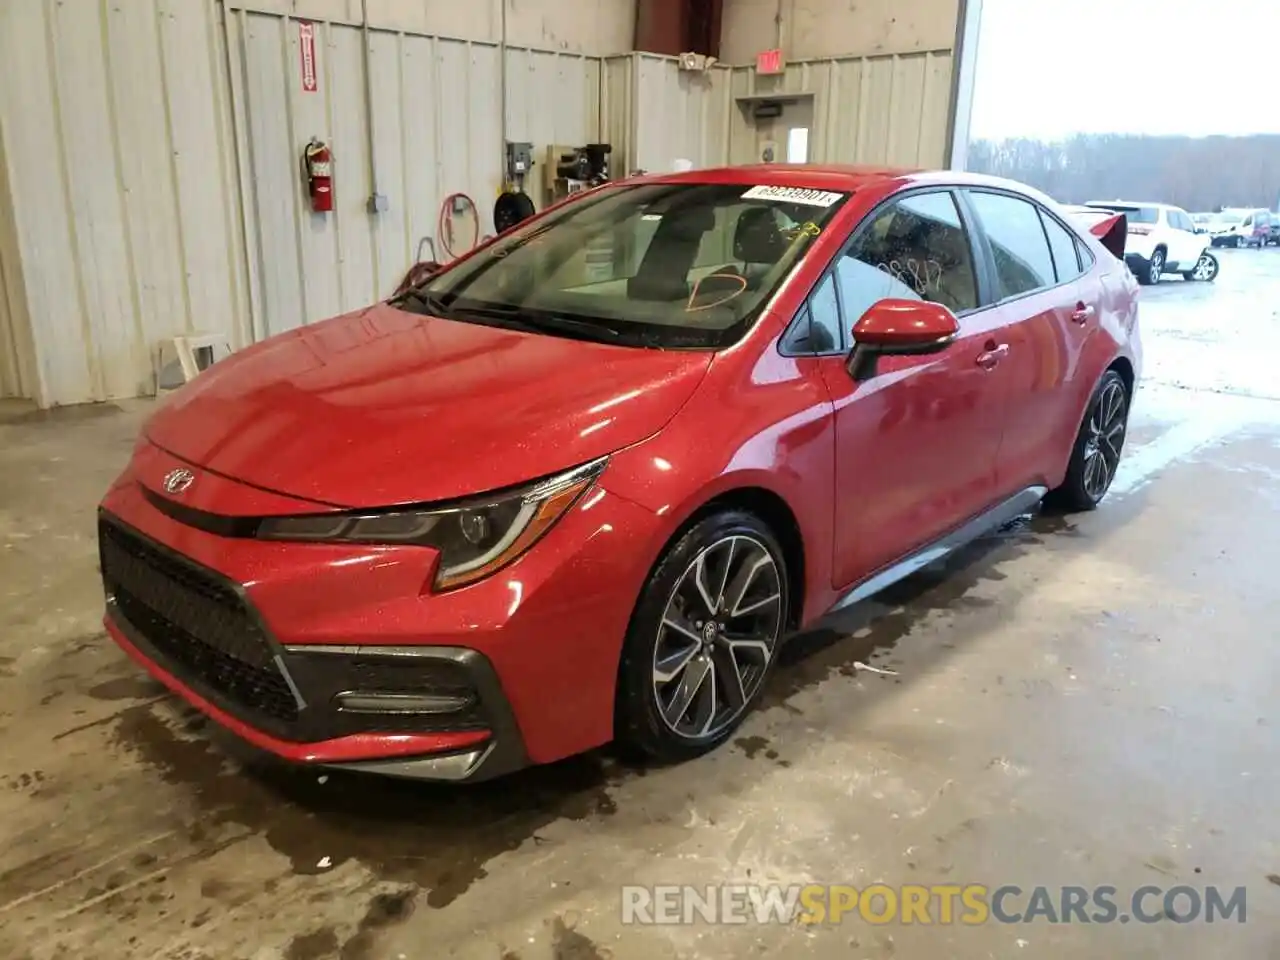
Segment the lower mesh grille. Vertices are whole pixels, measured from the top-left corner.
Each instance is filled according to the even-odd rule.
[[[105,589],[118,611],[181,680],[213,692],[235,710],[276,729],[298,720],[298,702],[275,661],[274,651],[238,592],[211,574],[160,549],[143,538],[104,518],[99,523],[100,556]]]

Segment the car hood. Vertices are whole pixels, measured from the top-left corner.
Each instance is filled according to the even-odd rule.
[[[149,441],[190,464],[272,491],[335,506],[366,507],[447,500],[526,482],[594,459],[641,440],[660,430],[690,397],[709,368],[711,353],[664,351],[594,343],[422,316],[383,304],[273,337],[215,364],[177,392],[147,423]]]

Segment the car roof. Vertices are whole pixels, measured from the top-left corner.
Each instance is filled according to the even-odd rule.
[[[653,173],[640,178],[646,181],[668,183],[702,183],[780,186],[850,192],[873,185],[890,185],[905,186],[913,183],[966,186],[988,186],[1014,190],[1038,197],[1044,196],[1027,185],[1003,178],[965,172],[888,166],[827,164],[754,164],[700,169],[675,173]]]

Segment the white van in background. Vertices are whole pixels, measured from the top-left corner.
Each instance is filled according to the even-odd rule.
[[[1268,214],[1264,209],[1226,208],[1218,214],[1208,225],[1211,245],[1218,247],[1262,246],[1262,242],[1256,229],[1259,214]]]

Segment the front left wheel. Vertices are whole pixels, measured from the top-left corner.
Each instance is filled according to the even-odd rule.
[[[1216,279],[1219,268],[1219,263],[1216,257],[1207,251],[1202,253],[1193,269],[1184,273],[1184,279],[1191,281],[1211,282]]]
[[[662,761],[680,761],[708,752],[729,738],[759,697],[788,622],[790,595],[784,552],[768,526],[752,513],[733,509],[720,511],[697,522],[668,547],[645,586],[628,629],[619,670],[614,733],[620,743],[647,758]]]

